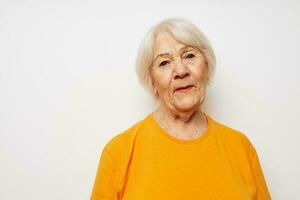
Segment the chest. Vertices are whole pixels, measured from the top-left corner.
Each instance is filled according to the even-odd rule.
[[[150,199],[162,200],[203,199],[234,199],[247,200],[254,199],[255,188],[250,176],[250,172],[245,174],[245,170],[240,170],[244,164],[241,158],[236,158],[217,146],[209,144],[204,144],[200,147],[195,146],[190,148],[174,146],[170,146],[164,149],[157,144],[143,148],[136,149],[128,169],[127,179],[124,190],[123,200]]]

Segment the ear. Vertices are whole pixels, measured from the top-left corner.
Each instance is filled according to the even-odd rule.
[[[205,83],[207,84],[209,81],[209,76],[208,72],[209,68],[208,70],[209,65],[208,67],[208,62],[206,62],[205,73]]]
[[[155,95],[158,95],[158,93],[157,89],[154,85],[155,84],[152,84],[153,86],[153,91]]]

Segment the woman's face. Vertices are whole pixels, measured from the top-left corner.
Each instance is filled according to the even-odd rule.
[[[174,37],[167,33],[160,33],[157,37],[155,43],[153,63],[151,70],[151,76],[154,88],[158,94],[159,98],[166,107],[172,110],[184,112],[197,109],[202,103],[205,96],[205,92],[207,72],[207,65],[205,57],[202,54],[197,48],[186,45],[177,41]]]

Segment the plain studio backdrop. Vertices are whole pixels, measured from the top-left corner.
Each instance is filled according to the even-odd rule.
[[[300,38],[300,1],[269,1],[265,0],[249,1],[198,1],[186,0],[182,2],[169,1],[161,2],[157,0],[149,2],[129,1],[110,2],[88,1],[0,1],[0,200],[16,200],[20,199],[33,200],[78,200],[89,199],[94,181],[102,148],[112,137],[120,133],[154,110],[155,105],[150,96],[139,84],[135,73],[134,66],[138,45],[148,29],[162,19],[173,17],[182,17],[191,21],[207,35],[216,53],[217,63],[214,79],[207,91],[205,103],[203,109],[216,120],[245,133],[255,146],[273,199],[300,199],[299,187],[300,147],[299,109],[300,95]]]

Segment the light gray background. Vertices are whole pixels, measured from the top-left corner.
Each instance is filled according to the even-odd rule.
[[[266,0],[246,1],[196,1],[186,0],[181,3],[169,0],[161,3],[157,0],[150,3],[135,1],[124,1],[108,3],[95,1],[0,1],[0,200],[15,200],[19,199],[34,200],[70,199],[75,200],[89,199],[98,165],[99,157],[103,147],[113,136],[120,133],[152,111],[155,106],[149,95],[140,87],[135,74],[134,64],[139,42],[149,28],[160,20],[170,17],[183,17],[192,21],[208,36],[216,53],[217,63],[216,72],[212,86],[208,88],[204,109],[213,119],[246,133],[257,149],[269,188],[273,199],[300,199],[299,186],[299,142],[300,62],[300,5],[299,1],[271,1]]]

